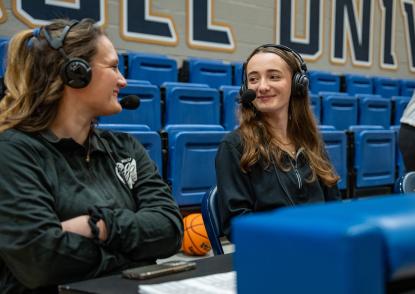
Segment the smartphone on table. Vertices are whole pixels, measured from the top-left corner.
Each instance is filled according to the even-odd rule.
[[[196,268],[196,263],[191,261],[168,261],[163,263],[139,267],[128,269],[122,271],[122,277],[129,279],[136,279],[141,280],[153,278],[163,276],[169,274],[176,273],[189,270]]]

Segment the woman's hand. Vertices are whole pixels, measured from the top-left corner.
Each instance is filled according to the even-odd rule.
[[[90,226],[88,222],[89,218],[89,215],[82,215],[65,221],[61,223],[63,231],[68,232],[69,232],[81,235],[87,238],[93,238],[92,232]],[[99,240],[104,241],[107,239],[107,228],[105,223],[101,218],[96,224],[99,229]]]

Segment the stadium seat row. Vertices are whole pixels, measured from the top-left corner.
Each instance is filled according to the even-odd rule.
[[[128,86],[120,91],[120,96],[133,94],[138,95],[141,99],[140,107],[135,110],[124,110],[119,114],[112,116],[99,118],[101,123],[112,124],[144,124],[149,126],[151,130],[158,131],[169,125],[184,124],[220,125],[227,131],[233,130],[237,125],[236,113],[237,111],[239,86],[223,86],[218,90],[205,84],[170,82],[163,83],[160,87],[151,84],[147,81],[133,80],[128,80]],[[344,130],[353,125],[380,125],[388,129],[391,125],[398,125],[400,118],[411,97],[396,96],[391,99],[385,99],[378,95],[358,95],[352,96],[339,92],[321,92],[317,95],[311,95],[311,105],[318,121],[324,125],[331,125],[340,130]]]
[[[242,73],[243,63],[190,57],[183,61],[181,68],[179,70],[176,60],[165,55],[159,54],[136,52],[131,51],[126,53],[119,53],[119,69],[128,79],[141,80],[148,80],[152,85],[160,86],[166,82],[179,82],[199,83],[206,84],[212,88],[218,89],[222,86],[240,86],[242,78]],[[313,70],[308,72],[310,83],[310,92],[315,93],[323,91],[345,92],[351,95],[360,94],[377,94],[383,97],[388,98],[395,96],[411,96],[415,88],[415,80],[403,79],[396,79],[385,77],[374,77],[355,74],[348,74],[342,75],[324,71]],[[8,39],[0,39],[0,60],[2,60],[0,67],[0,76],[4,76],[4,57],[6,56]]]
[[[311,94],[310,97],[313,110],[318,122],[324,125],[333,125],[336,129],[343,130],[347,129],[351,126],[356,125],[380,125],[388,129],[392,125],[398,125],[403,112],[411,97],[403,96],[395,96],[390,99],[386,99],[379,95],[367,94],[363,94],[349,95],[343,92],[320,92],[317,94]]]
[[[214,162],[218,145],[227,132],[220,125],[170,125],[160,133],[150,130],[147,126],[133,125],[114,125],[101,124],[99,127],[113,130],[127,132],[133,135],[145,146],[164,178],[171,185],[173,195],[180,206],[199,206],[203,195],[210,187],[215,185],[216,181]],[[355,197],[349,190],[354,189],[385,186],[392,187],[398,175],[403,173],[402,160],[396,146],[396,138],[397,128],[385,129],[380,126],[354,126],[347,132],[337,130],[332,126],[321,126],[321,131],[328,155],[341,179],[338,187],[349,197]]]

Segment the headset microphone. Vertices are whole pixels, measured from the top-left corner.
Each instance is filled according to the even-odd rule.
[[[137,109],[140,105],[140,99],[138,96],[134,95],[129,95],[120,99],[119,103],[120,103],[123,109],[132,110],[133,110]]]
[[[249,105],[256,97],[256,93],[255,91],[251,89],[247,89],[245,92],[244,90],[240,97],[239,102],[240,103],[244,105]]]

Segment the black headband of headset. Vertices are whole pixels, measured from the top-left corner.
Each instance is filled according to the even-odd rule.
[[[307,67],[305,62],[299,53],[287,46],[279,44],[266,44],[259,46],[255,51],[260,49],[263,48],[275,48],[283,50],[291,53],[296,57],[300,64],[300,68],[301,70],[304,74],[307,73]]]
[[[63,47],[64,42],[67,35],[73,26],[74,26],[79,23],[78,21],[74,20],[70,25],[66,25],[59,37],[53,38],[52,37],[49,32],[46,25],[46,27],[44,27],[44,33],[46,40],[47,38],[48,43],[53,49],[58,50]]]

